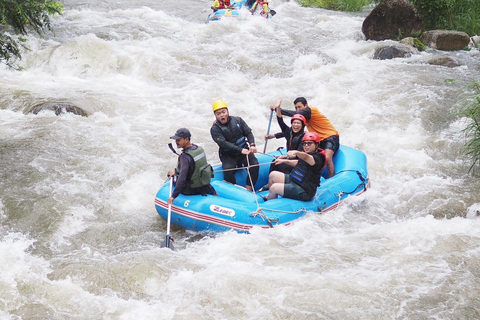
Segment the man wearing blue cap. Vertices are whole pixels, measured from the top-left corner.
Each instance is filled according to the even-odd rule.
[[[174,200],[180,193],[186,195],[196,195],[200,194],[205,196],[206,194],[217,195],[213,187],[210,183],[210,180],[213,176],[213,169],[207,162],[205,153],[203,148],[191,143],[191,132],[186,128],[179,128],[171,138],[175,140],[177,147],[183,149],[182,153],[179,156],[177,166],[173,172],[173,170],[168,172],[168,177],[177,176],[175,188],[167,202],[168,204],[172,204]]]

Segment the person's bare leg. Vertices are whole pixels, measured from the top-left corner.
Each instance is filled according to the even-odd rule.
[[[284,183],[285,179],[284,173],[279,171],[271,171],[269,175],[268,185],[270,186],[274,183]]]
[[[328,175],[329,177],[333,177],[335,174],[335,170],[333,160],[334,151],[330,149],[325,149],[326,161]]]
[[[277,198],[279,195],[283,197],[284,192],[285,174],[281,172],[277,171],[272,171],[269,176],[269,193],[266,198],[269,200]]]

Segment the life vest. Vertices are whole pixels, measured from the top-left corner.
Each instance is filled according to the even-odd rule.
[[[208,164],[206,157],[205,152],[203,148],[197,145],[197,149],[192,150],[190,148],[182,151],[192,157],[194,161],[194,170],[189,180],[187,177],[186,188],[196,188],[210,184],[210,179],[214,176],[213,169],[210,164]],[[180,158],[177,163],[177,167],[174,172],[178,175],[180,171],[179,164],[180,166]]]
[[[247,148],[247,139],[244,134],[239,121],[233,116],[231,116],[227,125],[220,125],[216,120],[213,125],[217,125],[221,129],[225,140],[241,148]],[[227,153],[231,150],[227,148],[220,148],[221,152]]]
[[[299,147],[302,145],[302,141],[304,133],[305,132],[301,132],[297,134],[295,134],[292,132],[294,131],[290,129],[290,136],[287,142],[287,150],[298,150],[303,151],[303,148]]]
[[[326,165],[326,153],[324,149],[320,148],[318,148],[317,151],[324,159],[324,163],[320,171],[320,173],[325,169]]]
[[[323,159],[323,163],[321,168],[316,168],[317,160],[314,166],[309,165],[307,162],[299,158],[297,164],[294,168],[290,174],[292,181],[300,186],[312,197],[315,195],[316,189],[320,184],[320,176],[322,171],[326,165],[326,155],[324,150],[319,148],[316,152],[310,154],[315,157],[320,155]]]

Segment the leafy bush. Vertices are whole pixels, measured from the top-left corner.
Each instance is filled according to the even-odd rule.
[[[60,2],[48,0],[0,0],[0,30],[3,34],[0,35],[0,61],[12,67],[11,61],[15,57],[21,58],[18,42],[4,32],[12,28],[16,32],[24,35],[28,34],[27,28],[30,27],[40,35],[46,30],[51,30],[50,15],[61,14],[63,6]],[[19,38],[20,42],[24,42],[23,38]]]
[[[475,81],[471,86],[475,94],[472,97],[471,102],[466,105],[461,112],[461,115],[469,119],[470,120],[467,126],[464,131],[467,141],[465,148],[465,155],[473,162],[469,170],[475,172],[476,168],[480,167],[480,81]]]
[[[319,7],[332,10],[345,11],[352,12],[356,11],[360,11],[363,7],[371,3],[371,0],[300,0],[300,4],[303,6],[312,7]]]

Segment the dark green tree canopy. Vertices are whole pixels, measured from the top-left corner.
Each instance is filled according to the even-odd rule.
[[[51,31],[50,16],[56,14],[61,14],[63,6],[60,2],[47,0],[0,0],[0,61],[12,67],[12,60],[16,57],[21,58],[18,42],[5,32],[12,31],[24,35],[28,34],[29,28],[42,35],[47,29]]]

